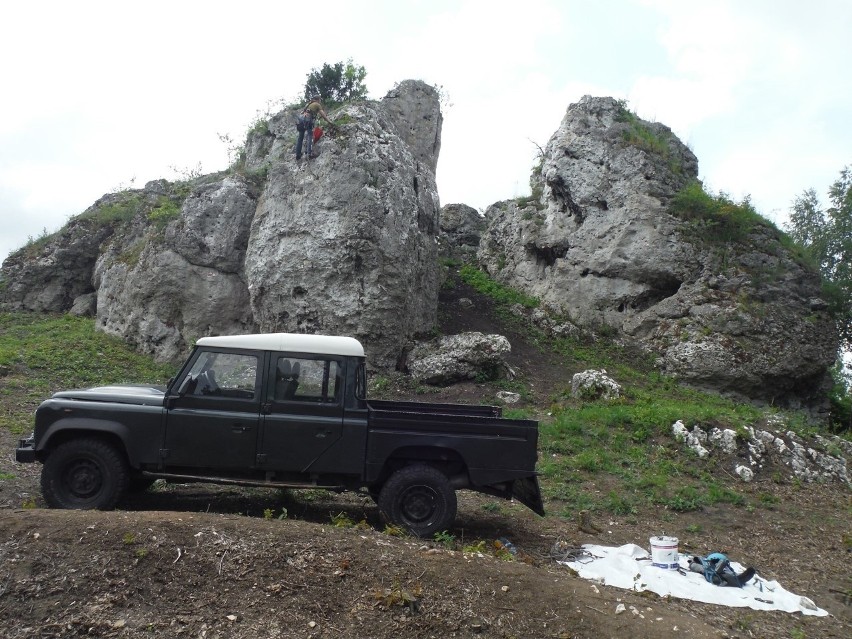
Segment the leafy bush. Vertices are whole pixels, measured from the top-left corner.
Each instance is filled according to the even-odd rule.
[[[852,167],[845,167],[836,181],[830,186],[828,194],[828,206],[824,208],[813,189],[807,190],[795,200],[787,228],[793,240],[800,244],[812,260],[824,281],[823,293],[835,318],[842,342],[842,347],[848,350],[852,349]]]
[[[843,360],[839,358],[837,362],[831,371],[833,381],[833,385],[829,395],[831,406],[831,413],[830,417],[832,429],[836,432],[852,432],[852,394],[850,394],[850,386],[852,386],[852,376],[844,368]]]

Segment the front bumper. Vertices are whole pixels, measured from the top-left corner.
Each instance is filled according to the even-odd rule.
[[[37,461],[35,447],[34,438],[31,437],[26,439],[20,439],[18,446],[15,451],[15,458],[18,463],[32,463]]]

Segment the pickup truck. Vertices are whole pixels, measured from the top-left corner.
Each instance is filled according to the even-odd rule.
[[[544,511],[536,473],[538,426],[536,421],[503,418],[500,407],[371,400],[366,399],[366,360],[362,344],[351,337],[274,333],[200,338],[180,372],[164,387],[122,385],[58,392],[37,408],[33,435],[18,442],[17,462],[42,462],[41,489],[50,508],[113,509],[126,492],[145,490],[157,479],[178,483],[201,482],[284,488],[322,488],[332,490],[367,490],[386,519],[422,537],[451,528],[457,512],[456,489],[468,489],[521,502],[541,516]]]

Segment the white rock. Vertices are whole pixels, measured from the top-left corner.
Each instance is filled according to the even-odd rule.
[[[746,466],[738,465],[735,469],[735,473],[745,482],[751,482],[754,477],[754,473],[751,469]]]
[[[607,375],[606,371],[602,369],[600,370],[591,369],[575,374],[572,378],[572,382],[571,395],[576,398],[589,400],[596,399],[615,399],[620,397],[622,389],[620,385]]]
[[[513,404],[519,402],[521,397],[520,394],[509,391],[499,391],[496,395],[497,398],[505,403],[509,404]]]

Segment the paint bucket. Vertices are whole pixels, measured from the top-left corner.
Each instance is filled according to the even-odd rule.
[[[650,538],[652,566],[668,570],[676,570],[679,566],[678,559],[679,555],[678,550],[678,538],[666,536],[656,536]]]

